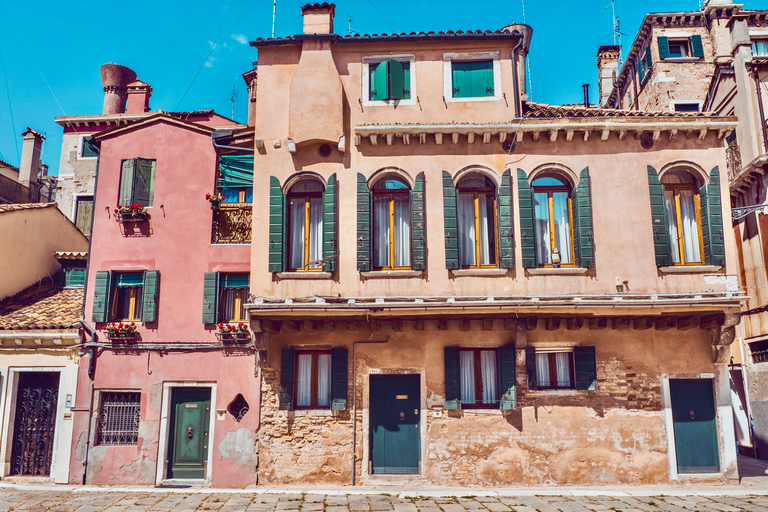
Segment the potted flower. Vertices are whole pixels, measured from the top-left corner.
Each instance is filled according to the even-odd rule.
[[[217,338],[223,342],[246,342],[251,340],[251,336],[247,323],[241,322],[237,324],[219,323],[218,326]]]
[[[106,324],[104,328],[108,339],[115,341],[134,341],[136,334],[136,324],[133,322],[128,323],[120,322],[112,322]]]
[[[220,203],[224,200],[224,196],[220,193],[206,193],[206,198],[211,204],[211,210],[218,210]]]
[[[139,204],[135,204],[128,206],[118,205],[114,210],[117,222],[140,222],[146,219],[147,208]]]

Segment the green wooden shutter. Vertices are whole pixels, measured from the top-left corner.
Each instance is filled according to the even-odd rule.
[[[457,98],[472,97],[472,81],[471,62],[452,62],[452,97]]]
[[[522,264],[524,268],[535,268],[537,265],[536,260],[535,237],[535,228],[532,190],[528,181],[525,171],[518,169],[518,193],[519,217],[521,236]]]
[[[389,60],[389,99],[410,99],[410,63],[408,62],[403,63],[396,60]]]
[[[643,62],[642,60],[637,63],[638,83],[642,83],[645,77],[646,72],[644,60]]]
[[[144,272],[143,285],[143,297],[142,322],[147,323],[157,321],[157,310],[159,279],[159,271],[155,270],[147,270]]]
[[[133,187],[132,202],[144,206],[153,206],[154,179],[155,181],[156,160],[137,158],[134,175],[134,182]]]
[[[371,259],[371,194],[365,176],[359,172],[357,175],[357,265],[358,271],[368,271],[372,270]]]
[[[669,52],[669,45],[667,37],[661,36],[657,38],[657,42],[659,51],[659,56],[661,60],[666,59],[670,57]]]
[[[118,203],[123,206],[130,206],[132,203],[133,188],[136,159],[132,159],[130,160],[126,160],[122,162]]]
[[[700,189],[700,199],[702,223],[702,228],[705,263],[709,265],[725,266],[725,255],[721,197],[720,191],[719,168],[715,167],[710,173],[709,183]]]
[[[331,374],[331,410],[345,410],[347,406],[347,386],[348,356],[348,349],[331,349],[331,356],[332,365]]]
[[[458,347],[445,347],[444,352],[445,356],[444,360],[445,370],[445,405],[446,409],[461,409],[460,392],[460,359]]]
[[[508,345],[497,348],[497,361],[500,389],[500,408],[517,410],[516,389],[516,351],[514,345]]]
[[[494,88],[493,73],[493,60],[487,61],[470,62],[471,96],[476,97],[480,97],[493,96],[495,92]]]
[[[279,406],[279,410],[293,410],[293,394],[294,368],[295,349],[282,349],[281,354],[280,379]]]
[[[218,322],[218,309],[219,287],[219,272],[206,272],[204,275],[204,282],[203,313],[202,320],[204,324],[212,324]]]
[[[648,46],[645,51],[645,58],[646,70],[649,71],[651,70],[653,64],[651,50],[650,46]]]
[[[593,239],[593,226],[591,202],[591,186],[589,173],[589,169],[586,168],[581,171],[579,184],[576,190],[576,196],[572,199],[572,203],[574,226],[574,251],[578,260],[579,266],[584,268],[593,267],[595,263]]]
[[[669,254],[668,232],[667,227],[665,203],[664,189],[659,180],[657,172],[653,167],[647,166],[651,209],[651,216],[654,246],[656,262],[657,266],[668,266],[670,261]]]
[[[580,390],[596,390],[596,358],[594,345],[585,347],[574,347],[575,385],[575,389]]]
[[[526,349],[526,362],[527,382],[527,386],[529,390],[537,390],[538,388],[536,372],[537,365],[536,364],[536,353],[534,347],[528,346]]]
[[[388,83],[388,79],[389,61],[384,61],[379,63],[369,65],[369,77],[370,83],[369,100],[385,100],[389,98]]]
[[[270,181],[269,223],[269,242],[268,265],[269,272],[282,272],[284,267],[284,213],[285,197],[282,192],[278,178],[271,176]]]
[[[700,35],[693,35],[690,37],[690,41],[692,52],[692,57],[704,58],[704,52],[703,48],[702,39]]]
[[[508,168],[502,175],[501,184],[498,189],[497,200],[498,216],[499,252],[499,264],[500,268],[514,268],[514,234],[512,200],[512,185],[511,172]]]
[[[424,172],[420,172],[416,177],[414,187],[410,194],[411,220],[411,268],[414,270],[426,270],[426,232],[424,208],[425,204],[425,177]]]
[[[336,172],[329,177],[325,191],[323,195],[323,259],[327,259],[322,269],[327,272],[332,272],[337,269],[338,253],[337,212],[337,206],[338,188]]]
[[[108,313],[109,309],[109,302],[111,287],[111,271],[96,271],[95,276],[92,322],[101,323],[109,321]]]
[[[443,181],[444,222],[445,242],[445,247],[446,269],[460,269],[459,254],[458,221],[457,199],[456,192],[451,175],[446,171],[442,171]]]

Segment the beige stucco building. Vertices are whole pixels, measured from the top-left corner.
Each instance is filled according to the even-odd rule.
[[[724,140],[737,125],[734,117],[695,113],[655,112],[552,106],[527,102],[524,73],[532,31],[526,25],[511,25],[496,31],[341,36],[333,33],[333,4],[304,5],[304,34],[252,42],[259,52],[255,110],[254,204],[249,314],[258,338],[262,400],[259,436],[259,483],[415,483],[480,486],[520,484],[635,484],[669,482],[687,474],[718,478],[737,478],[727,363],[744,294],[737,286],[737,251],[728,208],[721,208],[720,199],[729,197]],[[666,221],[663,183],[679,206]]]

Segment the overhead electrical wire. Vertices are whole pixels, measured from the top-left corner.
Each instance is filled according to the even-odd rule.
[[[13,133],[13,138],[17,155],[17,159],[18,159],[20,163],[20,155],[18,146],[18,142],[16,134],[16,130],[11,101],[10,95],[9,88],[8,78],[1,51],[0,52],[0,67],[2,67],[3,71],[6,89],[6,93],[8,101],[9,112],[12,125]]]

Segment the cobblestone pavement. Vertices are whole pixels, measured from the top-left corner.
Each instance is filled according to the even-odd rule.
[[[553,489],[544,494],[489,496],[426,496],[413,492],[396,492],[392,494],[345,494],[344,491],[325,494],[296,493],[292,494],[237,492],[151,492],[136,490],[95,490],[83,491],[42,489],[37,490],[2,488],[0,492],[0,512],[15,511],[40,512],[44,511],[113,512],[175,511],[181,512],[204,511],[234,512],[239,511],[272,512],[567,512],[606,511],[641,512],[673,512],[696,511],[711,512],[768,511],[768,496],[743,494],[731,495],[669,495],[647,496],[617,492],[611,495],[598,495],[599,490],[592,491],[593,495],[557,495]],[[515,490],[504,490],[511,495]],[[714,488],[707,492],[717,492]]]

